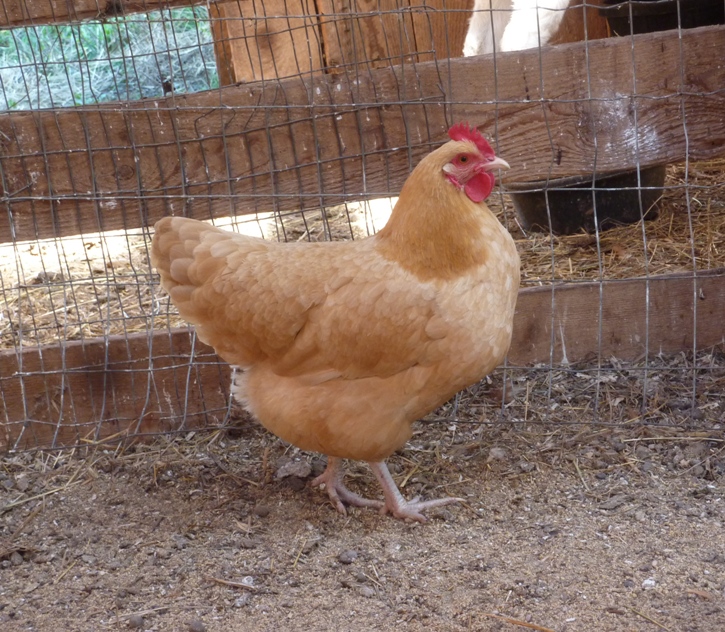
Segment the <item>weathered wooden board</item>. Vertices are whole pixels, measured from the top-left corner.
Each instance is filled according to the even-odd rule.
[[[450,122],[466,119],[495,138],[499,152],[513,167],[504,180],[511,183],[596,173],[685,160],[710,159],[725,152],[725,64],[721,64],[725,26],[601,40],[523,52],[489,56],[380,68],[361,74],[345,73],[227,87],[217,91],[120,104],[111,104],[57,111],[17,112],[0,115],[0,164],[5,211],[0,216],[0,240],[41,238],[146,225],[169,213],[201,218],[247,212],[309,208],[396,193],[417,161],[445,139]]]
[[[230,2],[218,2],[211,10],[211,15],[220,20],[214,24],[214,34],[221,85],[283,78],[321,70],[323,63],[319,24],[314,0],[234,0]]]
[[[360,64],[358,72],[365,72],[369,69],[412,61],[417,51],[410,0],[321,0],[317,2],[321,18],[321,29],[327,63],[330,67]],[[448,55],[441,51],[440,58]]]
[[[468,0],[424,0],[411,2],[413,23],[418,61],[428,61],[448,57],[453,58],[462,56],[463,45],[471,13],[472,2]]]
[[[90,19],[101,19],[136,12],[146,12],[174,7],[200,4],[202,0],[2,0],[0,15],[0,27],[10,27],[59,22],[69,22]],[[216,0],[207,0],[212,3]]]
[[[197,342],[192,363],[189,329],[108,339],[68,343],[62,347],[26,349],[19,358],[12,352],[0,352],[0,394],[5,405],[0,436],[0,451],[7,448],[74,444],[84,439],[96,440],[119,434],[123,436],[217,425],[225,418],[230,374],[228,366],[220,363],[211,350]],[[725,268],[692,275],[683,275],[593,283],[571,284],[522,290],[519,296],[508,365],[547,364],[559,365],[613,356],[628,361],[649,355],[708,348],[725,342]]]
[[[207,346],[198,344],[192,356],[192,336],[189,329],[109,338],[27,349],[19,357],[12,351],[0,351],[0,394],[5,409],[0,416],[0,452],[4,449],[77,444],[86,441],[98,441],[110,436],[130,436],[220,424],[227,412],[230,371]]]
[[[600,357],[604,361],[611,357],[628,360],[664,353],[698,350],[725,343],[725,269],[698,272],[696,279],[692,274],[671,275],[591,283],[555,285],[547,288],[527,289],[520,293],[515,316],[513,342],[508,359],[510,364],[519,365],[542,363],[560,365]]]
[[[597,6],[602,4],[602,0],[578,0],[570,4],[570,8],[566,12],[558,31],[548,43],[553,44],[558,44],[582,41],[586,39],[593,40],[610,36],[606,18],[599,13]]]

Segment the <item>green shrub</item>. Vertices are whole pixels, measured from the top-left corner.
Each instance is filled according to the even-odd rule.
[[[164,95],[164,82],[169,82],[176,92],[194,92],[219,87],[208,10],[204,7],[196,6],[72,24],[55,24],[25,27],[0,31],[0,109],[8,110],[74,106],[114,100],[131,100]]]

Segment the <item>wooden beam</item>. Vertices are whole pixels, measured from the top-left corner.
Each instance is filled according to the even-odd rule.
[[[71,445],[102,440],[110,436],[123,437],[219,425],[228,413],[230,371],[208,347],[200,344],[192,347],[193,337],[188,329],[170,331],[70,342],[65,344],[24,349],[20,354],[10,351],[0,351],[0,394],[4,408],[0,432],[0,450]]]
[[[148,12],[177,7],[201,4],[203,0],[37,0],[3,0],[0,10],[0,28],[57,23],[74,22],[89,19],[103,19],[126,14]],[[207,0],[212,3],[217,0]]]
[[[214,33],[221,85],[282,78],[321,70],[323,65],[319,23],[314,0],[234,0],[230,2],[217,2],[210,15],[218,19],[214,24]]]
[[[524,290],[520,293],[515,315],[513,341],[508,360],[511,365],[523,365],[540,363],[560,365],[599,357],[605,362],[611,357],[628,361],[658,354],[705,349],[725,342],[725,268],[700,272],[695,277],[690,273],[621,280],[610,280],[599,283],[564,284]]]
[[[148,225],[168,213],[202,218],[260,211],[299,209],[396,194],[419,159],[446,139],[446,130],[453,120],[468,120],[495,138],[499,153],[513,166],[504,182],[517,183],[621,170],[685,160],[704,160],[725,154],[725,65],[719,61],[725,46],[725,26],[607,39],[515,53],[488,56],[388,67],[374,70],[232,86],[210,92],[143,101],[52,111],[14,112],[0,115],[0,166],[4,212],[0,214],[0,240],[41,238]]]
[[[0,352],[0,393],[5,408],[0,437],[0,450],[75,444],[85,440],[97,441],[112,436],[130,436],[221,424],[226,415],[230,380],[230,367],[220,362],[211,349],[197,342],[192,357],[192,338],[188,329],[152,333],[27,349],[19,355],[12,351]],[[557,366],[596,358],[633,360],[649,355],[705,349],[725,342],[725,268],[698,273],[697,278],[687,274],[597,283],[566,284],[524,290],[520,292],[515,316],[513,341],[508,359],[509,365],[550,364]]]

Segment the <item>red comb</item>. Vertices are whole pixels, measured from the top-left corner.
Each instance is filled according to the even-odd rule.
[[[448,134],[452,141],[470,141],[474,143],[482,154],[489,160],[495,159],[495,153],[489,144],[477,128],[470,127],[468,123],[461,122],[454,125],[449,129]]]

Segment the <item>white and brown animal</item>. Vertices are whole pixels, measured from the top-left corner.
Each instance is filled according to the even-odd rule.
[[[474,6],[463,48],[463,56],[470,56],[535,48],[541,45],[596,39],[608,36],[607,22],[596,9],[597,0],[551,0],[474,0]]]

